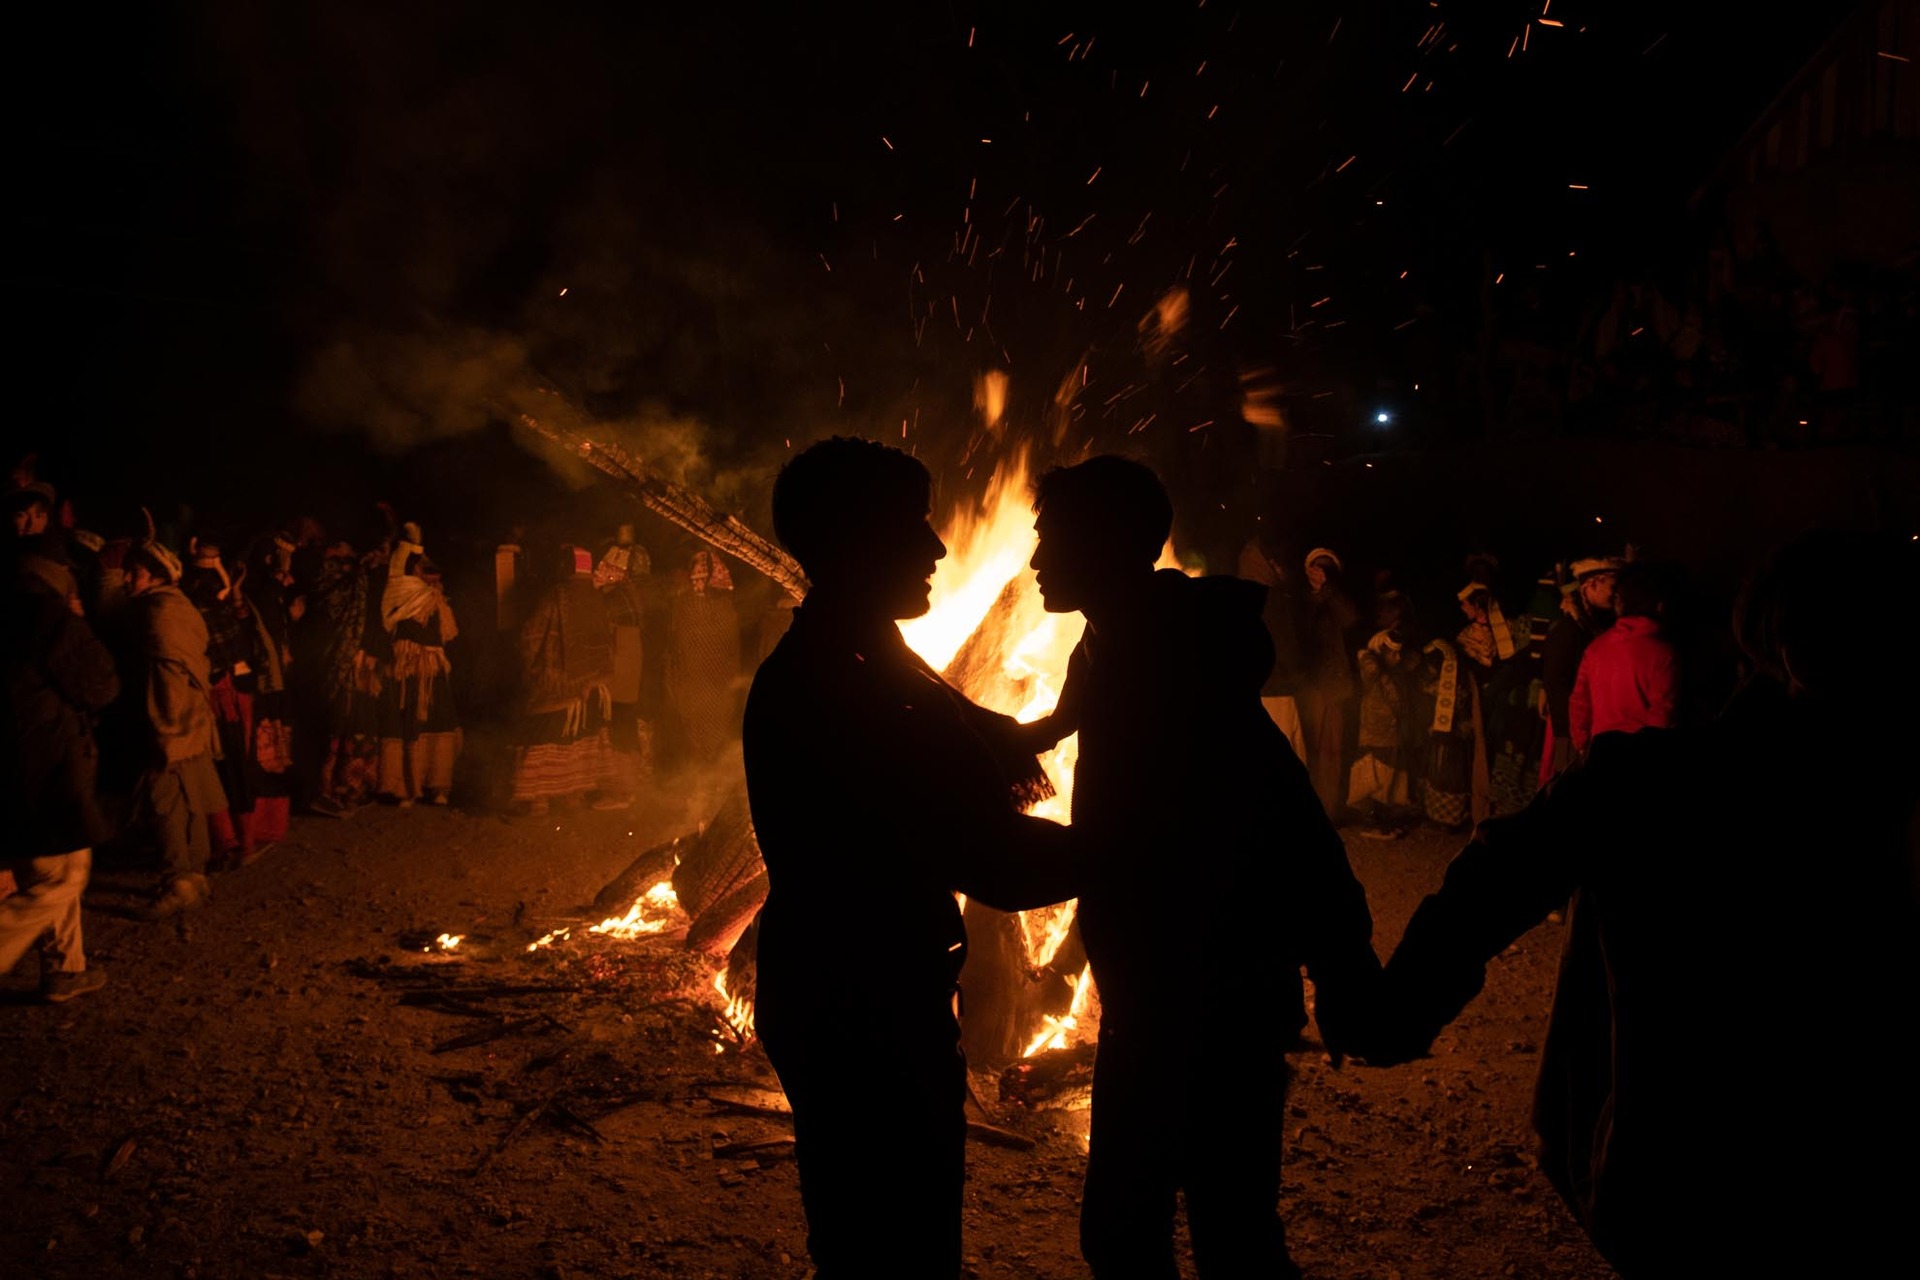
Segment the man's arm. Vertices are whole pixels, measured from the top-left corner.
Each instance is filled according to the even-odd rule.
[[[1465,849],[1451,862],[1439,891],[1422,901],[1387,966],[1378,1041],[1362,1055],[1376,1061],[1402,1061],[1425,1053],[1432,1040],[1483,988],[1486,964],[1569,899],[1579,882],[1590,843],[1599,838],[1600,817],[1610,809],[1620,788],[1618,769],[1603,742],[1600,762],[1585,761],[1564,773],[1519,814],[1482,823]]]

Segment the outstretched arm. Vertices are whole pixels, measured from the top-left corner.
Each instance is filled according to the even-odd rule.
[[[1608,767],[1584,762],[1563,774],[1519,814],[1482,823],[1465,849],[1451,862],[1439,891],[1422,901],[1387,966],[1378,1040],[1362,1054],[1375,1062],[1403,1061],[1424,1054],[1435,1036],[1482,990],[1487,963],[1568,900],[1576,886],[1588,843],[1596,838],[1597,818],[1609,805]]]

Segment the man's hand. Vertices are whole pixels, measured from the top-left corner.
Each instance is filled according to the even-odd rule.
[[[18,892],[18,885],[13,872],[8,869],[0,869],[0,900],[7,898]]]

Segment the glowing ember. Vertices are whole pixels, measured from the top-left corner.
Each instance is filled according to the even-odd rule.
[[[548,933],[528,945],[526,949],[530,953],[549,946],[570,936],[571,927],[567,926]]]
[[[435,941],[437,946],[444,950],[450,951],[458,947],[463,940],[464,935],[455,935],[444,933],[437,937]]]
[[[624,916],[607,918],[597,925],[588,927],[589,933],[621,939],[630,939],[663,931],[670,925],[672,914],[679,909],[678,899],[670,881],[663,881],[656,884],[634,903]]]

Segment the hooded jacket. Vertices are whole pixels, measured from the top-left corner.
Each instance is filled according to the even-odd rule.
[[[1304,768],[1259,700],[1274,654],[1263,616],[1265,588],[1225,576],[1194,579],[1168,569],[1155,574],[1133,614],[1086,633],[1071,658],[1060,707],[1080,732],[1072,821],[1096,853],[1078,916],[1101,995],[1104,1026],[1117,1028],[1174,1019],[1193,1026],[1198,1009],[1257,1006],[1277,1010],[1287,1036],[1304,1024],[1300,967],[1307,966],[1319,990],[1322,1035],[1338,1040],[1340,1005],[1378,974],[1366,900]]]

